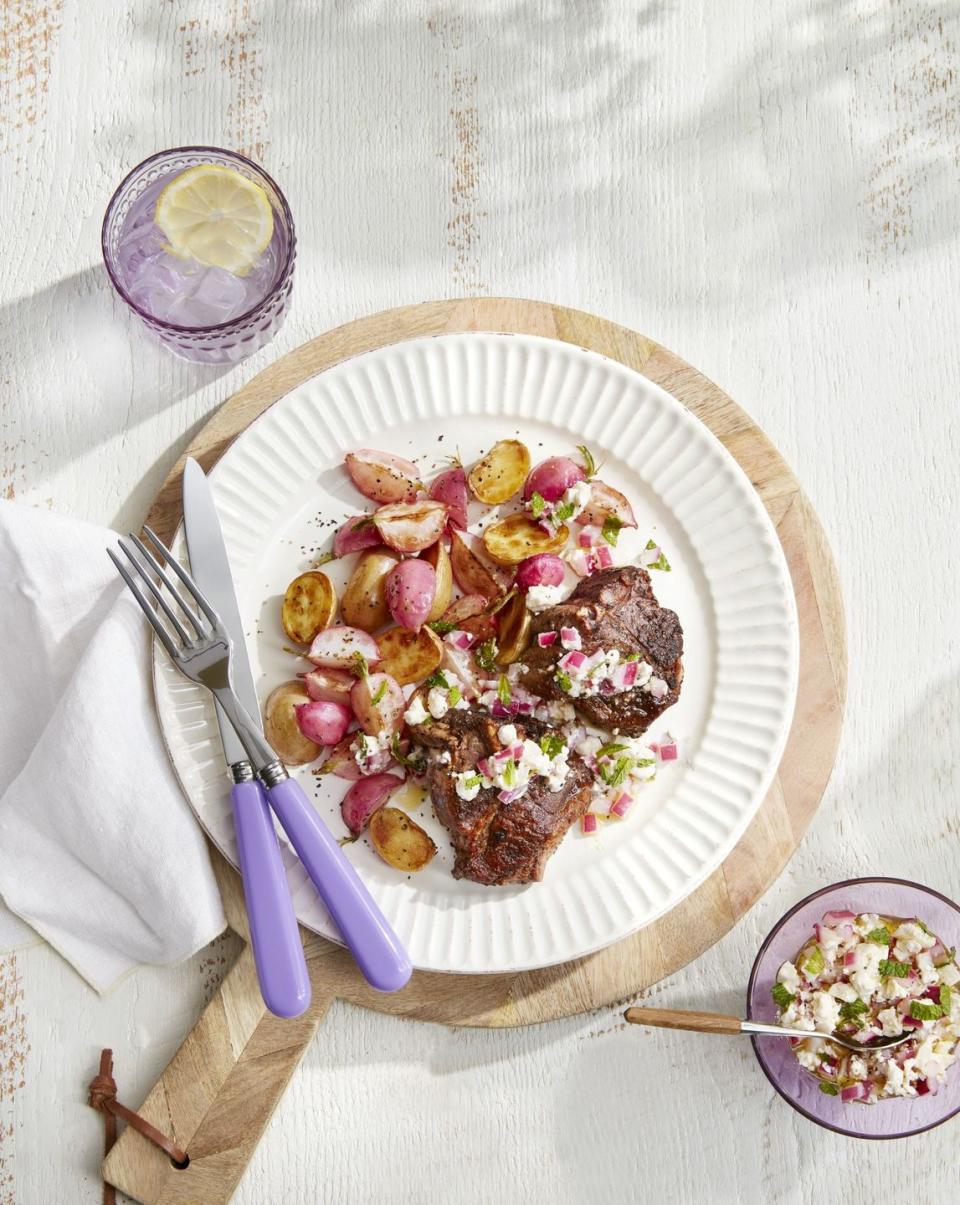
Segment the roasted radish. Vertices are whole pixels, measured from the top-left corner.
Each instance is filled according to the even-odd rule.
[[[379,672],[364,675],[354,683],[350,697],[350,703],[355,718],[366,733],[376,736],[382,733],[399,731],[402,725],[406,702],[400,685],[390,674]]]
[[[384,805],[403,783],[403,779],[391,773],[379,773],[358,780],[348,790],[341,804],[341,812],[345,825],[354,836],[359,836],[366,827],[373,813]]]
[[[412,463],[391,453],[367,449],[362,449],[345,457],[346,468],[355,485],[365,496],[381,504],[412,502],[415,498],[420,484],[418,467]]]
[[[433,566],[423,559],[412,558],[400,561],[388,575],[385,585],[385,597],[390,614],[396,623],[413,631],[419,631],[431,613],[436,593],[437,576]]]
[[[301,731],[306,738],[321,746],[334,746],[345,736],[353,717],[352,709],[340,703],[331,701],[312,700],[295,706],[297,722]]]
[[[431,500],[412,503],[400,503],[381,507],[375,512],[373,519],[384,543],[390,547],[405,553],[419,552],[437,541],[443,532],[447,521],[447,509],[444,504]]]
[[[314,640],[307,655],[318,668],[350,669],[357,664],[358,654],[368,662],[375,662],[381,657],[377,642],[366,632],[353,626],[336,625],[321,632]]]
[[[431,498],[446,505],[448,510],[448,526],[464,530],[468,524],[468,508],[469,498],[466,473],[462,466],[455,466],[439,475],[431,484],[429,494]]]

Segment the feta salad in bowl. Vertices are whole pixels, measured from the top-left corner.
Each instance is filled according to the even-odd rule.
[[[782,964],[771,992],[781,1024],[811,1030],[811,1038],[790,1040],[798,1062],[820,1080],[820,1090],[848,1102],[875,1103],[879,1100],[938,1092],[960,1051],[960,976],[955,949],[948,949],[921,919],[885,916],[869,912],[827,911],[795,958]],[[836,1032],[864,1044],[863,1054],[848,1052],[825,1036]],[[909,1032],[909,1040],[891,1049],[870,1050],[870,1041]]]

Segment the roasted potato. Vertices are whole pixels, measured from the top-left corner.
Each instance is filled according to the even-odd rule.
[[[443,542],[438,541],[421,554],[421,558],[431,564],[436,574],[436,584],[433,604],[427,618],[428,623],[440,619],[450,603],[453,585],[453,580],[450,556]]]
[[[536,554],[557,552],[565,546],[569,534],[567,526],[563,524],[553,533],[547,531],[525,514],[518,512],[506,517],[487,529],[483,534],[483,545],[488,555],[497,563],[503,565],[515,565]]]
[[[290,681],[279,686],[269,695],[264,708],[264,726],[266,737],[281,759],[289,765],[302,765],[315,760],[321,754],[321,747],[303,734],[297,720],[296,707],[312,702],[301,681]]]
[[[530,638],[531,618],[523,594],[517,593],[496,613],[498,653],[496,659],[499,665],[507,665],[519,659],[527,646]]]
[[[287,588],[283,601],[281,617],[284,630],[291,640],[300,644],[310,644],[317,634],[332,623],[336,613],[337,599],[335,591],[328,577],[322,572],[314,570],[302,574],[293,580]]]
[[[369,821],[369,835],[373,847],[385,862],[399,870],[407,872],[419,871],[430,862],[437,852],[437,847],[425,830],[399,808],[384,806],[373,813]]]
[[[400,560],[399,553],[381,547],[369,550],[361,555],[345,589],[341,602],[341,615],[344,622],[370,632],[390,621],[385,590],[387,577]]]
[[[468,484],[475,497],[487,505],[497,505],[507,501],[522,488],[530,469],[531,459],[528,449],[522,442],[515,440],[502,440],[497,442],[483,458],[474,465],[468,476]]]
[[[421,628],[419,633],[397,626],[389,629],[377,638],[381,656],[376,668],[379,673],[388,674],[402,686],[419,681],[433,673],[441,663],[443,655],[443,644],[439,637],[428,627]]]
[[[489,602],[503,594],[510,584],[510,575],[491,561],[481,540],[470,533],[454,531],[452,535],[450,556],[453,576],[466,595],[481,595]]]

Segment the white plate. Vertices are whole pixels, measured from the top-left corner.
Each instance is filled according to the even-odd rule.
[[[261,699],[296,669],[278,620],[286,583],[309,566],[345,517],[365,506],[342,467],[344,452],[363,446],[381,447],[418,460],[427,475],[457,449],[467,464],[499,438],[517,435],[529,445],[534,462],[586,442],[603,465],[602,478],[629,495],[640,529],[621,541],[623,560],[652,536],[665,548],[673,572],[652,574],[660,602],[677,610],[685,632],[685,677],[680,701],[661,718],[652,735],[668,729],[680,740],[681,762],[663,768],[623,823],[602,825],[597,837],[571,832],[550,862],[542,884],[495,889],[452,879],[450,842],[427,804],[419,815],[441,851],[421,873],[407,877],[383,863],[364,840],[346,849],[419,968],[464,973],[507,972],[559,963],[599,949],[653,921],[695,890],[730,852],[759,806],[778,766],[793,712],[799,656],[795,602],[783,553],[769,518],[746,477],[716,438],[677,401],[640,374],[589,351],[537,337],[472,333],[407,341],[339,364],[298,387],[271,407],[234,442],[211,473]],[[181,679],[159,650],[154,663],[160,719],[178,775],[203,826],[232,863],[237,861],[228,785],[212,707],[205,692]],[[329,916],[288,847],[288,876],[301,923],[336,940]],[[316,778],[307,767],[296,774],[335,833],[344,833],[338,805],[347,784],[337,778]]]

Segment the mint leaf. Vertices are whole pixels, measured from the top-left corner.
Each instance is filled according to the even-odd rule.
[[[554,523],[557,524],[564,522],[573,516],[574,510],[574,503],[564,501],[558,503],[555,507],[552,516]]]
[[[443,620],[437,620],[427,624],[436,634],[443,636],[456,629],[456,625],[451,622]]]
[[[843,1002],[840,1007],[839,1011],[839,1015],[842,1019],[850,1021],[857,1021],[860,1015],[868,1011],[868,1007],[865,1002],[858,998],[851,1002]]]
[[[508,679],[505,675],[501,675],[498,682],[497,693],[499,701],[506,707],[511,703],[512,697],[511,687]]]
[[[587,478],[589,479],[595,476],[597,471],[597,464],[589,448],[585,445],[577,445],[577,450],[581,453]]]
[[[358,679],[363,680],[368,676],[368,663],[361,653],[359,651],[352,653],[352,664],[351,671]]]
[[[951,987],[946,984],[941,984],[939,992],[939,1002],[944,1012],[944,1016],[950,1014],[952,1003],[952,994]]]
[[[462,692],[458,687],[454,686],[449,689],[447,697],[448,704],[451,708],[455,707],[462,697]]]
[[[387,690],[387,682],[385,679],[380,685],[376,692],[371,699],[371,704],[376,705],[381,702],[385,695]]]
[[[839,1089],[836,1084],[825,1081],[820,1081],[819,1088],[822,1093],[832,1096],[839,1096]]]
[[[475,786],[480,786],[484,780],[480,774],[475,774],[463,780],[463,786],[467,789],[471,789]]]
[[[565,670],[559,669],[555,676],[555,681],[560,688],[565,692],[569,693],[572,688],[573,682],[571,677]]]
[[[512,759],[505,763],[502,774],[504,784],[508,787],[516,786],[517,770],[516,762]]]
[[[626,757],[619,757],[613,767],[605,766],[598,766],[599,772],[604,782],[611,787],[621,786],[626,780],[635,764],[632,758]]]
[[[866,936],[866,941],[881,945],[890,945],[891,937],[888,927],[879,927],[870,931]]]
[[[771,990],[771,995],[775,1003],[782,1009],[787,1008],[793,1001],[795,997],[783,983],[778,982],[774,984]]]
[[[608,514],[605,518],[601,530],[602,537],[610,546],[616,546],[619,533],[623,526],[623,522],[616,516],[612,514]]]
[[[533,518],[538,519],[543,515],[546,505],[544,497],[538,492],[534,490],[529,501],[531,514]]]
[[[548,733],[541,737],[539,744],[544,754],[552,760],[556,758],[562,751],[565,747],[565,743],[561,736],[554,733]]]
[[[425,684],[429,687],[440,687],[448,690],[450,685],[442,670],[438,670],[433,674],[427,678]]]
[[[912,1000],[910,1006],[910,1016],[915,1019],[920,1020],[936,1020],[944,1015],[944,1010],[942,1006],[931,1001]]]
[[[496,641],[492,636],[478,646],[475,655],[478,666],[486,672],[492,672],[496,667],[496,659],[498,652],[498,647]]]
[[[883,977],[889,977],[904,978],[908,976],[910,971],[910,967],[909,963],[898,962],[890,959],[882,959],[879,964],[879,974]]]
[[[801,965],[801,969],[812,978],[818,975],[824,970],[825,964],[824,954],[818,945],[814,945],[806,961]]]

